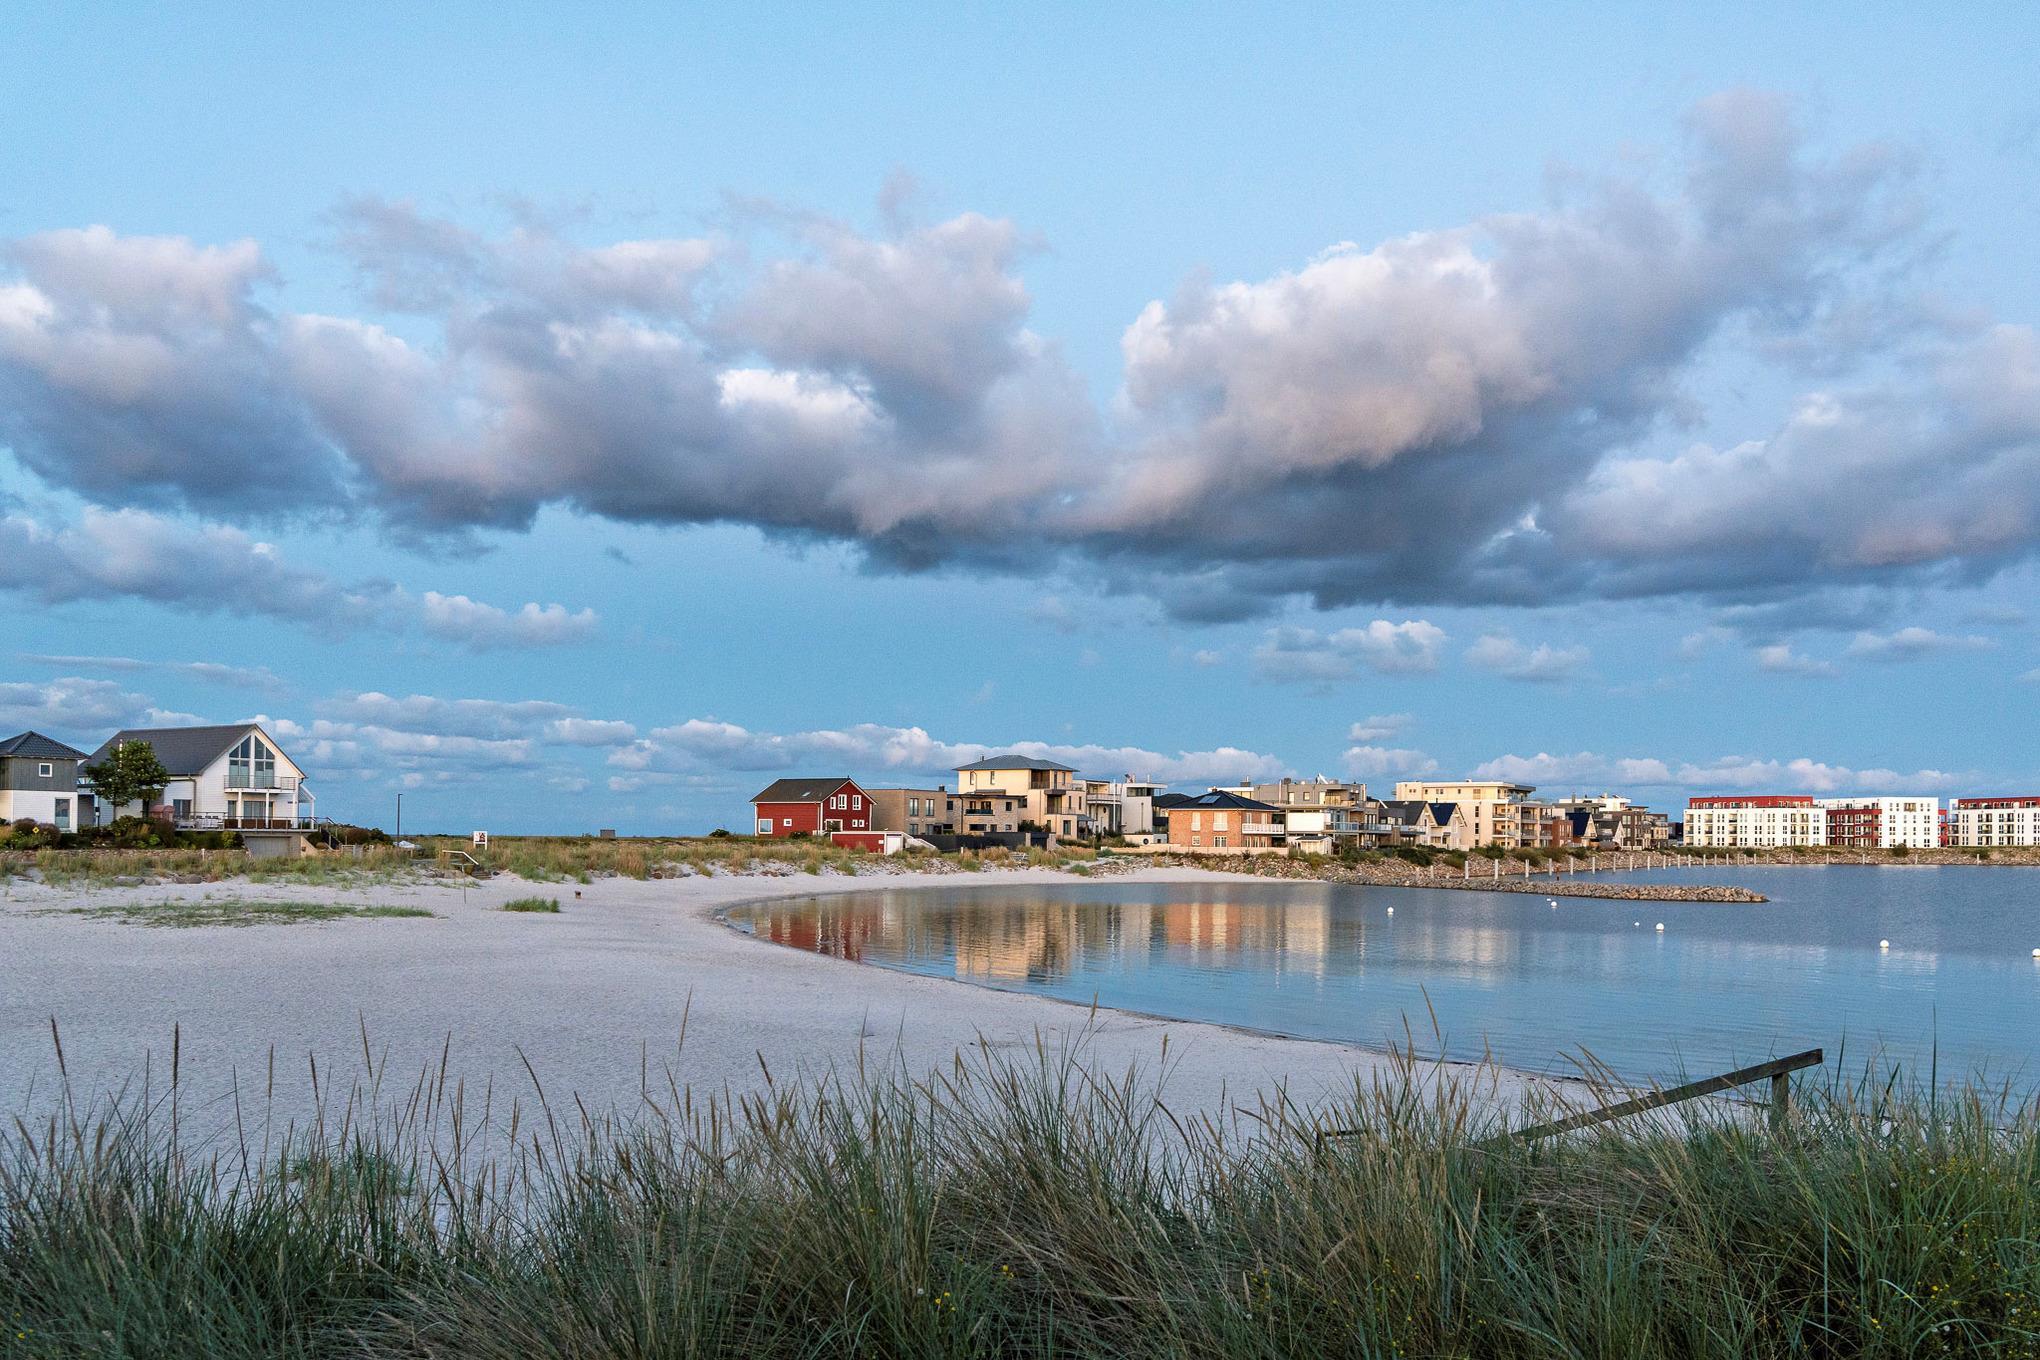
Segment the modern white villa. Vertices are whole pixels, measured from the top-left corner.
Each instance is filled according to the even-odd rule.
[[[314,820],[314,799],[302,771],[259,724],[122,730],[95,750],[89,763],[100,763],[116,748],[130,742],[147,741],[170,777],[158,803],[146,810],[136,802],[117,808],[95,803],[91,824],[104,824],[121,815],[168,814],[179,828],[290,832],[310,829]]]

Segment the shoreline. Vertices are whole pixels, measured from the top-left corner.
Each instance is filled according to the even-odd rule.
[[[878,1059],[921,1076],[976,1048],[1017,1058],[1072,1049],[1095,1071],[1162,1070],[1180,1108],[1243,1119],[1267,1094],[1318,1107],[1390,1073],[1398,1060],[1387,1049],[1143,1014],[868,966],[823,967],[838,960],[748,937],[719,917],[737,906],[821,893],[1100,881],[1095,877],[1028,868],[980,873],[739,876],[537,884],[508,875],[478,883],[370,882],[340,886],[241,882],[73,888],[15,884],[0,911],[0,946],[21,982],[0,995],[0,1110],[38,1113],[59,1093],[51,1021],[55,1018],[73,1091],[98,1100],[153,1066],[161,1082],[174,1041],[192,1124],[229,1121],[235,1094],[272,1092],[274,1122],[310,1117],[312,1061],[327,1092],[388,1075],[394,1089],[444,1063],[498,1106],[535,1103],[534,1075],[556,1106],[570,1093],[592,1110],[628,1115],[671,1087],[727,1100]],[[431,919],[354,919],[291,925],[167,927],[132,924],[78,912],[199,900],[374,904],[431,911]],[[1418,1056],[1420,1071],[1477,1078],[1485,1098],[1513,1109],[1585,1090],[1576,1080]],[[1111,877],[1156,882],[1251,881],[1254,876],[1158,866]],[[501,903],[534,893],[561,898],[560,915],[504,913]]]

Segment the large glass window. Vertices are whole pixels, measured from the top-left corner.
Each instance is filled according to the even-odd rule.
[[[250,733],[229,754],[228,788],[276,788],[276,755],[257,735]]]

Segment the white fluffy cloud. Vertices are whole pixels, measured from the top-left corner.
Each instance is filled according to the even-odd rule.
[[[1326,684],[1352,679],[1362,670],[1391,675],[1435,672],[1447,634],[1426,620],[1409,620],[1397,623],[1378,618],[1365,625],[1324,632],[1289,625],[1269,630],[1253,655],[1255,671],[1263,680]]]
[[[1808,678],[1833,678],[1839,671],[1831,662],[1811,657],[1797,651],[1789,643],[1773,643],[1755,648],[1754,655],[1757,668],[1770,673]]]
[[[1405,730],[1414,722],[1413,715],[1406,713],[1372,715],[1351,725],[1348,734],[1348,740],[1358,743],[1376,742],[1391,738]]]
[[[1361,779],[1421,778],[1438,772],[1439,763],[1423,751],[1409,748],[1387,748],[1375,745],[1362,744],[1347,748],[1342,757],[1342,767],[1349,778]]]
[[[1540,683],[1557,683],[1572,678],[1589,660],[1589,650],[1583,646],[1557,647],[1544,643],[1528,646],[1506,634],[1490,633],[1482,636],[1467,650],[1466,659],[1469,664],[1512,680]]]
[[[1978,635],[1952,635],[1917,626],[1908,626],[1887,634],[1866,631],[1857,633],[1846,649],[1847,655],[1875,661],[1907,661],[1945,652],[1988,650],[1995,645],[1991,639]]]

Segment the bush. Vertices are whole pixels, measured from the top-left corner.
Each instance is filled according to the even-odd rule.
[[[717,827],[709,833],[709,839],[730,839],[733,835],[728,829],[721,827]]]
[[[558,899],[535,896],[528,896],[510,900],[504,904],[502,910],[509,912],[558,914],[561,909]]]
[[[39,823],[30,818],[21,818],[11,825],[5,843],[8,849],[28,851],[55,848],[60,844],[62,835],[53,824]]]

